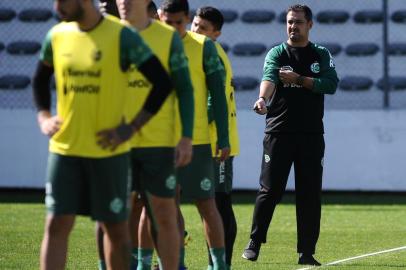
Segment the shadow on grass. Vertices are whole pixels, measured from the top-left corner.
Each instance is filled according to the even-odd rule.
[[[406,205],[406,192],[401,192],[397,193],[391,192],[352,192],[324,191],[323,193],[322,200],[324,205]],[[43,203],[45,196],[45,189],[0,189],[0,203]],[[257,192],[250,190],[237,190],[233,192],[233,204],[254,204]],[[281,202],[283,204],[295,204],[295,194],[291,191],[287,191]],[[191,200],[183,200],[182,203],[191,203]]]

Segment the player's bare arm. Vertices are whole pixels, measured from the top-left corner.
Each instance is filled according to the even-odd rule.
[[[275,85],[273,82],[264,80],[266,81],[261,82],[260,88],[259,97],[255,103],[254,102],[253,110],[257,113],[261,115],[263,115],[267,113],[266,103],[272,96],[275,90]]]

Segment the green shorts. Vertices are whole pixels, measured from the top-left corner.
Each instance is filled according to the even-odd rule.
[[[174,160],[175,156],[173,147],[152,147],[150,148],[135,148],[131,150],[131,166],[133,191],[141,192],[147,192],[155,196],[167,198],[175,197],[176,186],[177,184],[174,166]]]
[[[181,186],[182,193],[182,197],[190,199],[204,199],[213,198],[215,189],[214,184],[214,179],[213,160],[211,154],[211,147],[208,143],[207,145],[193,145],[193,155],[192,160],[190,164],[177,170],[177,174],[179,182]]]
[[[103,222],[120,222],[126,220],[128,216],[130,184],[128,180],[129,162],[129,157],[128,153],[106,158],[88,158],[68,156],[50,153],[48,159],[48,164],[46,184],[46,196],[45,201],[48,212],[57,215],[65,215],[69,214],[91,216],[92,219]]]
[[[235,157],[231,157],[226,160],[227,161],[221,162],[219,162],[215,159],[213,159],[214,167],[214,173],[215,179],[214,177],[215,185],[215,191],[218,192],[230,193],[232,191],[233,179],[233,158]]]

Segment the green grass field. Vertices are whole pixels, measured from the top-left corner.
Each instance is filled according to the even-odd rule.
[[[324,198],[321,233],[316,256],[323,264],[347,258],[389,249],[406,246],[406,196],[396,195],[356,194],[342,194],[336,195],[326,194]],[[0,193],[0,269],[39,269],[39,245],[42,237],[45,213],[44,205],[40,202],[38,194],[20,194]],[[242,251],[248,240],[255,194],[251,193],[235,194],[235,209],[238,226],[238,233],[235,245],[233,261],[233,269],[298,269],[303,268],[297,265],[295,208],[292,195],[287,195],[283,203],[278,206],[268,234],[268,243],[262,246],[260,257],[257,262],[249,262],[241,258]],[[94,236],[94,224],[87,218],[79,217],[70,239],[67,269],[97,269],[97,261]],[[186,203],[182,208],[186,221],[186,227],[192,238],[186,249],[186,259],[187,265],[191,270],[206,269],[207,263],[206,249],[202,234],[200,219],[194,206]],[[376,270],[393,269],[406,269],[406,250],[377,255],[330,266],[323,266],[322,269]]]

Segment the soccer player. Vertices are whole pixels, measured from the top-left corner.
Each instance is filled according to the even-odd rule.
[[[231,65],[226,53],[218,42],[215,42],[218,54],[226,72],[225,87],[227,101],[229,134],[230,138],[230,158],[222,162],[217,161],[218,156],[215,151],[217,138],[215,125],[210,117],[212,113],[209,106],[209,112],[210,130],[214,169],[215,173],[216,188],[215,197],[217,208],[221,216],[225,233],[225,256],[227,269],[231,269],[232,253],[237,231],[237,225],[232,205],[231,197],[233,170],[233,157],[239,154],[239,143],[236,112],[236,105],[234,95],[234,88],[232,84],[232,70]],[[204,35],[210,38],[214,41],[221,35],[221,31],[224,21],[223,15],[217,8],[206,6],[197,10],[191,26],[191,31]],[[213,263],[209,254],[209,269],[212,269]]]
[[[309,34],[313,24],[311,9],[305,5],[294,5],[288,8],[286,19],[287,41],[271,49],[266,57],[263,72],[263,78],[260,86],[259,97],[253,107],[258,114],[266,114],[265,137],[263,141],[263,154],[260,179],[260,187],[256,200],[251,231],[250,240],[242,255],[245,259],[253,261],[257,260],[262,242],[266,243],[266,235],[276,206],[281,200],[286,187],[291,167],[294,163],[295,177],[297,231],[297,251],[299,255],[298,263],[308,265],[321,265],[313,256],[320,231],[322,178],[325,142],[323,134],[324,94],[335,94],[338,79],[333,59],[327,49],[309,41]]]
[[[157,112],[169,94],[172,87],[170,79],[158,59],[143,42],[137,33],[109,16],[102,16],[91,0],[58,0],[53,3],[58,14],[64,22],[56,25],[49,31],[42,47],[41,56],[33,79],[33,94],[38,111],[37,118],[41,132],[50,137],[48,167],[45,200],[48,212],[46,220],[44,237],[42,242],[40,264],[42,269],[63,269],[66,261],[68,238],[73,227],[76,215],[87,215],[100,222],[106,235],[105,241],[107,264],[110,269],[129,269],[130,252],[127,219],[129,148],[128,140]],[[134,64],[154,86],[140,112],[127,123],[123,109],[127,100],[128,68]],[[57,91],[57,108],[56,115],[51,115],[49,82],[53,73],[55,73]]]
[[[171,76],[176,90],[172,92],[157,115],[136,134],[130,142],[132,147],[131,154],[131,166],[133,178],[133,187],[137,193],[141,192],[152,220],[154,220],[153,233],[157,234],[156,245],[164,269],[177,269],[179,253],[179,239],[177,223],[175,198],[176,179],[174,173],[174,167],[184,166],[190,162],[192,154],[193,108],[193,91],[187,61],[185,56],[181,39],[175,29],[158,21],[152,20],[147,16],[147,9],[151,0],[134,0],[127,2],[118,0],[118,10],[122,18],[138,29],[141,36],[157,56]],[[130,232],[133,242],[133,255],[138,257],[138,270],[150,269],[152,256],[153,246],[149,243],[137,249],[138,243],[137,231],[139,218],[137,197],[135,192],[130,217]],[[128,101],[144,101],[151,88],[149,82],[139,72],[133,71],[129,83],[129,92]],[[175,136],[175,118],[178,104],[182,123],[182,137],[178,142]],[[132,115],[142,108],[140,106],[128,106],[127,113]]]
[[[202,35],[186,30],[189,19],[189,6],[187,0],[164,0],[158,10],[160,20],[176,28],[182,38],[186,55],[189,61],[189,66],[194,90],[195,112],[193,138],[193,156],[192,161],[188,166],[178,169],[177,173],[182,191],[182,196],[194,199],[203,221],[206,238],[213,260],[215,269],[225,269],[224,252],[224,233],[221,218],[216,207],[214,197],[214,176],[211,151],[208,118],[208,110],[207,101],[210,94],[213,108],[213,116],[217,130],[217,148],[220,152],[219,158],[221,162],[228,158],[230,150],[229,146],[227,108],[224,87],[224,69],[221,65],[214,42]],[[181,248],[180,267],[184,269],[184,248]],[[182,237],[184,228],[182,224],[181,233]]]

